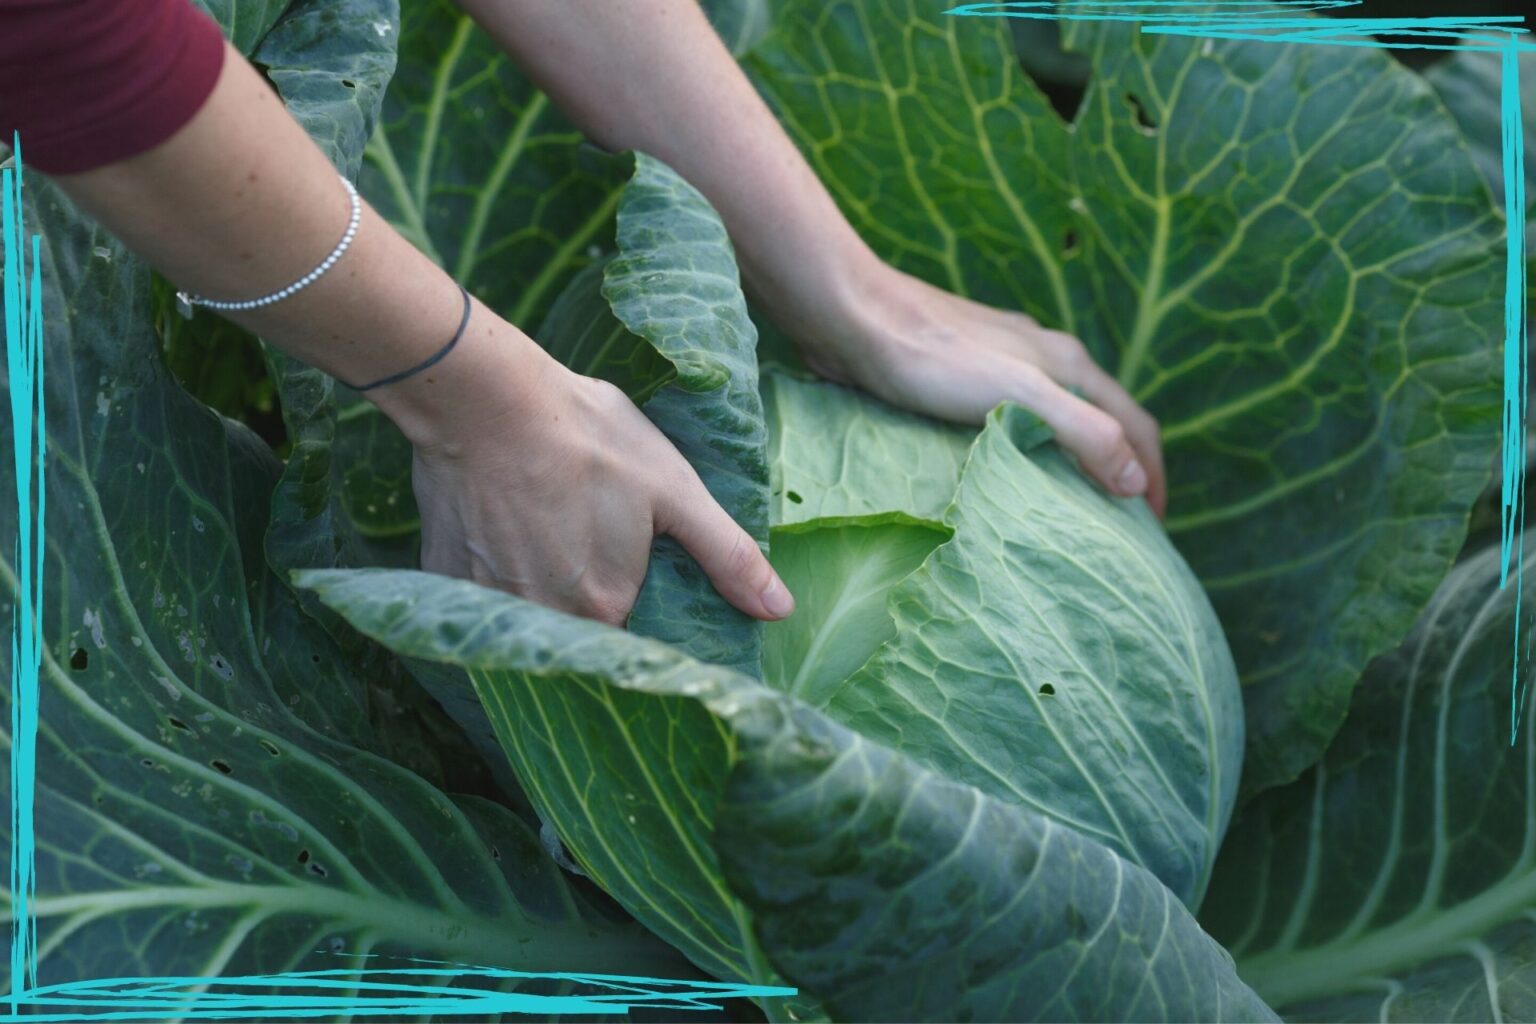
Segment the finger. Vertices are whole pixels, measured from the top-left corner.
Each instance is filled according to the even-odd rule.
[[[1120,423],[1130,444],[1147,475],[1146,500],[1160,519],[1166,511],[1166,482],[1159,427],[1156,421],[1125,389],[1122,385],[1095,362],[1079,339],[1065,332],[1039,329],[1026,334],[1026,342],[1050,377],[1068,388],[1076,388],[1091,402],[1107,412]]]
[[[1150,476],[1131,444],[1124,426],[1110,413],[1083,399],[1071,394],[1033,365],[1020,362],[1014,368],[1016,400],[1039,417],[1050,427],[1061,445],[1075,456],[1085,472],[1112,493],[1128,497],[1146,494]]]
[[[1083,371],[1078,385],[1089,400],[1117,419],[1122,426],[1132,447],[1147,473],[1148,481],[1145,497],[1155,514],[1161,519],[1165,514],[1167,497],[1165,469],[1159,427],[1156,421],[1114,378],[1090,361]]]
[[[719,593],[737,609],[757,619],[775,620],[787,617],[795,610],[793,598],[756,543],[716,502],[698,478],[689,471],[689,482],[671,489],[657,515],[657,532],[669,535],[678,541],[701,566]]]

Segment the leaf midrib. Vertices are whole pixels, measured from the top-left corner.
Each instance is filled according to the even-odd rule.
[[[1529,863],[1517,865],[1501,882],[1452,909],[1423,908],[1363,938],[1350,942],[1325,943],[1302,951],[1268,952],[1238,961],[1239,975],[1272,1004],[1281,1006],[1340,992],[1358,983],[1361,978],[1389,976],[1444,955],[1458,943],[1475,940],[1502,925],[1519,919],[1536,900],[1536,872]]]
[[[1239,960],[1240,975],[1276,1005],[1337,992],[1364,977],[1373,977],[1408,969],[1447,953],[1459,943],[1475,942],[1498,927],[1528,915],[1536,897],[1536,858],[1527,828],[1521,857],[1499,882],[1454,908],[1444,909],[1433,902],[1443,891],[1446,843],[1444,780],[1446,721],[1451,701],[1447,692],[1460,660],[1475,638],[1486,634],[1487,622],[1503,591],[1496,591],[1465,628],[1441,687],[1436,722],[1437,771],[1435,855],[1420,903],[1399,921],[1361,937],[1363,910],[1335,940],[1298,952],[1288,949],[1272,950]],[[1378,873],[1376,886],[1384,890],[1383,876],[1392,866],[1386,862]],[[1442,598],[1434,613],[1436,620],[1452,603]],[[1399,847],[1398,827],[1394,829],[1389,855]],[[1320,860],[1315,852],[1309,856],[1309,875]],[[1292,942],[1301,930],[1293,924],[1288,930]],[[1320,826],[1315,818],[1311,831],[1315,842]],[[1404,699],[1411,703],[1414,693],[1411,689]],[[1409,741],[1405,731],[1402,746]]]
[[[423,132],[421,149],[418,156],[414,194],[415,206],[425,211],[435,153],[450,81],[473,32],[473,22],[467,15],[463,15],[437,69],[429,102]]]
[[[168,912],[249,906],[264,919],[288,914],[337,922],[346,929],[366,929],[416,945],[426,936],[433,950],[468,963],[483,962],[490,950],[511,959],[531,945],[538,953],[537,967],[544,971],[560,965],[583,970],[604,962],[631,963],[636,955],[645,956],[650,945],[627,936],[616,938],[588,928],[559,922],[533,921],[520,913],[498,915],[496,919],[443,912],[371,892],[365,895],[311,886],[270,886],[222,882],[206,886],[150,886],[35,897],[31,905],[36,919],[93,912],[99,917],[163,908]],[[11,922],[9,906],[0,912],[0,921]],[[666,964],[675,972],[677,963]]]
[[[149,638],[137,608],[127,599],[127,585],[111,534],[104,517],[98,492],[87,474],[64,454],[55,454],[56,461],[82,482],[81,492],[90,498],[85,504],[90,512],[104,559],[117,585],[111,588],[111,597],[126,620],[147,641],[139,650],[165,673],[166,678],[181,680],[182,674],[166,663],[158,647]],[[462,898],[422,849],[419,840],[404,828],[373,792],[357,785],[351,788],[361,804],[372,809],[422,869],[425,880],[439,899],[468,909]],[[191,774],[202,776],[209,782],[237,791],[246,802],[262,805],[280,816],[293,816],[293,811],[268,793],[231,778],[213,773],[207,766],[169,748],[161,747],[161,761],[175,762]],[[99,720],[106,728],[134,741],[145,738],[103,707],[81,687],[77,687],[47,651],[43,663],[55,685],[74,694],[76,706]],[[372,885],[323,830],[300,818],[311,830],[313,842],[319,843],[337,867],[355,873],[357,883]],[[317,770],[340,777],[302,744],[289,743],[289,755]],[[241,642],[250,646],[255,665],[264,675],[266,671],[254,649],[254,637],[248,620],[242,632]],[[8,563],[0,559],[0,571],[14,592],[17,582]],[[221,705],[207,701],[222,714],[237,717]],[[290,739],[274,733],[274,739]]]
[[[813,635],[794,677],[785,689],[790,695],[806,700],[805,686],[813,668],[820,665],[822,654],[837,628],[858,606],[875,595],[880,585],[874,558],[865,558],[856,571],[842,580],[833,606]],[[894,634],[894,619],[890,633]]]

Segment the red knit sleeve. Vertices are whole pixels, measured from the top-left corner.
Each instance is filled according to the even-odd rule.
[[[223,63],[225,44],[218,24],[186,0],[0,0],[0,138],[9,146],[13,130],[20,133],[23,160],[40,171],[57,174],[78,173],[133,156],[165,142],[194,116],[212,91]]]

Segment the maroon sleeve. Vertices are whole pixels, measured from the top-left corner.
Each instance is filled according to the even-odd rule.
[[[165,142],[194,116],[212,91],[224,60],[225,44],[218,24],[186,0],[0,0],[0,141],[10,145],[13,131],[19,131],[25,163],[49,174],[78,173],[133,156]]]

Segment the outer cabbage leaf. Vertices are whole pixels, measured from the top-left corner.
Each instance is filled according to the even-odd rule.
[[[637,337],[616,317],[602,293],[608,266],[607,260],[587,267],[576,276],[556,300],[538,334],[541,345],[563,365],[577,373],[602,379],[622,389],[636,404],[643,405],[658,389],[676,378],[676,369],[655,346]]]
[[[380,106],[397,64],[396,37],[399,20],[397,0],[300,0],[291,6],[252,54],[293,115],[346,176],[357,178],[364,148],[378,119]]]
[[[1007,25],[997,19],[956,17],[908,0],[785,0],[775,32],[745,59],[758,85],[864,238],[897,266],[967,296],[1017,309],[1082,337],[1098,360],[1160,418],[1170,473],[1169,532],[1214,599],[1245,683],[1250,754],[1243,783],[1252,791],[1291,779],[1318,757],[1343,718],[1351,688],[1368,659],[1397,643],[1450,565],[1497,441],[1498,219],[1453,126],[1422,82],[1382,54],[1357,49],[1139,35],[1129,26],[1077,23],[1065,29],[1065,45],[1092,58],[1094,73],[1075,123],[1066,125],[1016,67]]]
[[[718,215],[695,189],[654,159],[639,154],[618,208],[617,255],[606,267],[602,291],[615,318],[674,367],[676,376],[645,403],[644,412],[690,462],[716,501],[759,543],[765,543],[768,524],[766,431],[758,383],[755,329],[748,315],[731,246]],[[631,630],[676,644],[697,658],[756,674],[761,670],[761,631],[754,621],[725,603],[691,557],[670,537],[656,543],[647,578],[630,619]]]
[[[105,233],[80,219],[50,186],[30,178],[30,220],[44,235],[48,466],[45,638],[36,816],[39,981],[45,984],[115,976],[193,976],[349,967],[367,953],[547,969],[629,970],[666,976],[688,968],[657,940],[584,902],[524,825],[505,809],[479,802],[459,804],[409,771],[310,725],[306,693],[360,693],[364,686],[342,651],[266,566],[262,542],[279,465],[268,448],[241,426],[220,419],[181,390],[156,357],[148,270]],[[0,566],[0,602],[13,607],[17,580],[9,557]],[[0,533],[16,529],[14,505],[0,510]]]
[[[305,0],[291,4],[286,0],[196,0],[219,24],[235,48],[271,74],[290,102],[290,108],[324,145],[354,141],[352,174],[364,140],[358,128],[369,102],[376,104],[393,66],[397,12],[391,0]],[[229,321],[210,314],[186,320],[176,312],[175,288],[158,278],[155,289],[156,316],[167,362],[194,395],[222,413],[276,434],[275,387],[263,364],[262,346],[253,335]],[[342,8],[349,23],[339,29],[326,12]],[[282,26],[269,46],[264,40],[281,18]],[[389,31],[381,38],[368,24],[383,24]],[[293,103],[294,88],[304,89],[303,103]],[[317,41],[313,29],[324,28],[326,35]],[[302,65],[301,60],[314,60],[312,68]],[[342,81],[356,87],[350,94]]]
[[[255,57],[264,66],[288,109],[342,173],[355,180],[394,68],[399,12],[394,0],[342,0],[336,3],[299,3],[267,37]],[[355,560],[368,543],[335,497],[340,468],[332,457],[336,432],[336,384],[332,378],[268,347],[265,351],[269,370],[278,388],[291,451],[274,499],[275,518],[267,539],[268,556],[279,571]],[[382,557],[376,547],[369,556]]]
[[[1459,125],[1479,167],[1490,186],[1495,203],[1502,208],[1505,202],[1505,183],[1501,118],[1502,57],[1499,53],[1459,50],[1430,67],[1424,74]],[[1518,56],[1521,102],[1524,115],[1524,140],[1526,179],[1526,250],[1528,259],[1536,263],[1536,52],[1524,51]]]
[[[285,0],[203,0],[194,0],[195,4],[218,22],[231,42],[241,53],[250,54],[282,15],[294,5]]]
[[[1295,783],[1258,798],[1239,815],[1219,862],[1202,920],[1235,953],[1240,975],[1293,1019],[1341,1021],[1475,1021],[1536,1019],[1536,702],[1531,701],[1524,650],[1520,680],[1525,690],[1516,744],[1510,743],[1515,621],[1521,592],[1527,621],[1536,586],[1536,556],[1527,556],[1521,569],[1524,585],[1501,588],[1497,545],[1455,567],[1402,647],[1372,663],[1355,695],[1348,720],[1324,760]]]
[[[643,881],[681,928],[693,927],[709,907],[672,898],[678,853],[687,846],[686,870],[704,874],[714,902],[732,904],[740,933],[717,936],[713,962],[737,977],[751,969],[741,947],[759,945],[769,963],[840,1019],[1135,1020],[1273,1020],[1271,1012],[1235,977],[1229,958],[1154,877],[1092,841],[1030,812],[935,775],[753,679],[690,659],[675,648],[568,616],[459,580],[395,571],[305,573],[301,580],[361,629],[397,651],[466,667],[511,753],[531,742],[530,716],[567,715],[571,693],[597,704],[663,713],[677,723],[671,762],[633,746],[575,746],[552,751],[570,782],[623,770],[627,787],[589,786],[576,826],[629,845],[640,835],[655,843],[614,861],[615,867]],[[690,772],[687,800],[678,801],[663,774],[708,740],[709,769]]]
[[[592,260],[588,250],[594,243],[606,249],[622,176],[603,159],[585,160],[578,150],[581,136],[520,73],[490,37],[448,0],[407,5],[401,29],[399,66],[385,101],[382,123],[369,141],[362,188],[383,214],[487,304],[527,329],[546,311],[569,276]]]
[[[1491,188],[1495,204],[1502,208],[1505,202],[1502,128],[1501,123],[1502,55],[1460,49],[1430,67],[1424,74],[1460,126],[1466,141]],[[1525,215],[1527,310],[1532,310],[1536,299],[1536,53],[1522,51],[1518,57],[1524,126],[1527,210]],[[1469,547],[1479,547],[1489,539],[1500,535],[1502,515],[1501,470],[1497,468],[1495,477],[1473,514],[1473,521],[1468,542]],[[1526,474],[1536,472],[1536,445],[1531,443],[1528,429]]]
[[[702,0],[702,4],[713,26],[730,52],[739,59],[769,34],[772,29],[776,0]]]

